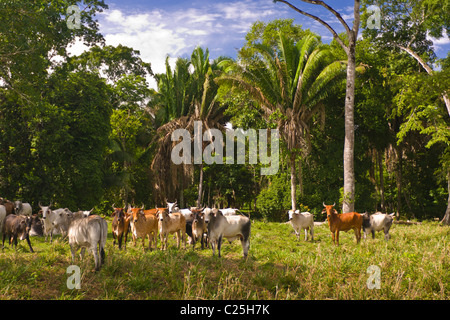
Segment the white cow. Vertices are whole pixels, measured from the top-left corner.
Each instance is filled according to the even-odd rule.
[[[81,249],[80,254],[80,258],[83,259],[84,253],[86,248],[90,249],[94,257],[95,265],[95,270],[99,271],[102,264],[104,264],[105,258],[105,253],[104,249],[106,242],[108,229],[107,222],[99,216],[95,215],[83,218],[79,218],[72,221],[69,227],[68,233],[69,243],[71,250],[72,258],[72,262],[74,262],[75,254],[80,247]],[[98,245],[98,251],[96,250]]]
[[[52,238],[53,234],[58,234],[63,232],[66,230],[61,230],[58,226],[53,223],[57,217],[64,213],[67,215],[67,214],[71,214],[70,210],[66,209],[68,208],[62,209],[62,208],[54,210],[51,209],[51,204],[48,206],[42,206],[40,203],[39,206],[41,208],[43,223],[44,221],[44,229],[45,241],[47,241],[49,233],[50,235],[50,242],[52,242]]]
[[[236,215],[239,210],[238,209],[230,208],[227,208],[223,209],[219,209],[222,213],[225,216]]]
[[[308,212],[299,212],[301,211],[297,210],[296,209],[294,213],[293,210],[289,210],[289,220],[294,229],[296,236],[297,234],[297,239],[299,240],[301,228],[305,230],[305,241],[307,241],[308,235],[308,231],[310,228],[311,239],[313,242],[314,238],[314,218],[312,214]]]
[[[4,205],[0,205],[0,233],[3,228],[4,221],[6,217],[6,209]]]
[[[32,214],[32,208],[30,204],[28,203],[24,203],[20,201],[15,201],[14,204],[15,213],[16,215],[20,215],[31,216]]]
[[[363,214],[362,213],[363,221],[362,227],[364,232],[364,240],[367,236],[367,233],[371,232],[374,240],[375,238],[375,232],[383,230],[385,235],[385,240],[388,241],[390,237],[389,232],[391,226],[393,222],[393,218],[396,213],[388,214],[384,214],[380,212],[370,215],[367,212]]]
[[[182,213],[186,220],[188,221],[192,221],[192,211],[189,209],[180,209],[177,205],[177,201],[176,201],[173,203],[168,202],[166,201],[168,208],[169,214],[172,213],[178,212]]]
[[[211,213],[208,216],[209,223],[208,224],[208,235],[212,248],[214,257],[216,245],[217,246],[220,258],[221,254],[221,247],[222,239],[225,238],[231,242],[236,239],[240,238],[243,251],[243,255],[245,259],[247,257],[250,244],[249,237],[250,239],[251,222],[249,218],[239,215],[225,217],[219,209],[213,209]],[[206,214],[205,219],[206,221]]]

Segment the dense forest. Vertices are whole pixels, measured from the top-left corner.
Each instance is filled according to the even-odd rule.
[[[346,80],[346,53],[336,41],[324,43],[319,35],[289,20],[256,21],[248,32],[236,59],[225,57],[211,58],[208,48],[196,47],[190,56],[178,58],[173,66],[167,57],[165,73],[153,74],[150,61],[142,61],[139,51],[128,47],[106,45],[94,15],[109,7],[101,0],[83,1],[88,5],[81,13],[81,29],[67,27],[66,9],[74,0],[6,0],[0,2],[0,197],[28,202],[36,209],[39,203],[74,209],[95,209],[97,213],[108,214],[113,203],[123,205],[130,203],[150,207],[177,200],[180,207],[198,206],[235,207],[252,211],[252,217],[285,222],[293,201],[299,210],[312,212],[322,222],[322,203],[343,203],[344,104]],[[359,212],[398,212],[400,217],[422,219],[443,218],[447,208],[450,216],[450,109],[448,98],[450,83],[450,55],[438,60],[427,34],[437,38],[450,35],[450,1],[412,0],[381,2],[382,14],[391,17],[379,30],[366,28],[366,7],[374,1],[362,2],[361,36],[356,43],[355,124],[354,168],[355,184],[355,210]],[[201,121],[203,128],[214,128],[225,132],[227,127],[250,129],[280,129],[280,164],[275,175],[260,175],[261,163],[229,164],[175,164],[171,161],[172,131],[183,128],[193,132],[195,121]],[[69,55],[66,48],[77,39],[81,39],[91,48],[78,56]],[[157,90],[148,87],[149,76],[157,81]]]

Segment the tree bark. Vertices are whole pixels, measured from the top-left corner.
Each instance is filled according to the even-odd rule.
[[[441,222],[444,225],[450,225],[450,169],[448,169],[447,173],[448,191],[448,203],[445,215]]]
[[[344,174],[344,192],[342,213],[354,212],[355,190],[354,163],[354,102],[355,80],[355,71],[356,65],[354,44],[351,43],[350,53],[348,54],[347,77],[345,104],[345,134],[343,158]],[[349,40],[353,42],[354,38]]]
[[[296,183],[295,164],[295,156],[293,153],[290,157],[290,161],[291,179],[291,196],[292,210],[295,211],[296,209]]]
[[[302,158],[300,158],[299,161],[298,169],[299,169],[298,175],[299,183],[299,188],[300,194],[303,198],[304,193],[303,178],[302,162]]]
[[[201,207],[203,191],[203,161],[200,165],[200,174],[199,183],[198,192],[197,207]]]
[[[384,179],[383,172],[382,151],[377,151],[377,160],[379,169],[379,173],[380,177],[379,176],[380,186],[380,191],[379,189],[380,195],[381,209],[383,213],[387,212],[385,210],[384,191]]]
[[[397,171],[396,175],[397,195],[397,212],[399,216],[402,211],[402,202],[401,198],[402,192],[402,163],[403,153],[402,146],[398,146],[396,149],[397,155]]]

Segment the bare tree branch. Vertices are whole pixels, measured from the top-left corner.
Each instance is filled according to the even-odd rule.
[[[324,7],[332,13],[334,14],[344,27],[349,34],[350,30],[350,29],[347,23],[346,22],[339,13],[323,1],[315,0],[301,0],[301,1],[312,4],[316,5],[320,5]]]
[[[289,2],[284,0],[276,0],[276,2],[281,2],[287,5],[293,9],[294,10],[301,14],[309,17],[317,21],[326,27],[332,34],[334,38],[347,54],[349,54],[349,49],[339,37],[335,30],[327,23],[323,20],[316,16],[306,12],[300,9],[293,5]]]

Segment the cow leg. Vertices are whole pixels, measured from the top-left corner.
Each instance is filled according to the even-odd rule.
[[[180,242],[181,238],[180,240],[181,234],[181,230],[177,230],[176,233],[177,244],[177,248],[180,249]]]
[[[314,227],[312,226],[310,227],[311,241],[314,241]]]
[[[335,244],[335,232],[332,232],[331,234],[333,243]]]
[[[211,242],[211,247],[213,254],[213,258],[215,254],[216,245],[217,241],[215,239],[211,239],[210,244]]]
[[[144,250],[145,248],[145,234],[142,238],[142,246]]]
[[[359,243],[361,238],[361,230],[359,228],[355,228],[355,234],[357,243]],[[373,233],[374,235],[374,230]]]
[[[118,245],[120,251],[122,248],[122,243],[123,233],[119,235],[118,238]]]
[[[6,237],[6,233],[3,233],[2,238],[2,251],[4,248],[4,244]]]
[[[99,257],[97,249],[97,245],[93,246],[91,246],[91,251],[94,257],[95,267],[95,271],[99,271],[101,266]]]
[[[72,259],[72,263],[74,263],[75,259],[76,250],[75,245],[72,245],[71,243],[70,247]]]
[[[80,259],[83,260],[85,252],[85,249],[87,248],[83,247],[82,247],[80,251]]]
[[[375,230],[370,231],[372,232],[372,238],[375,239]]]
[[[34,253],[34,251],[33,251],[29,237],[28,235],[26,238],[26,240],[29,246],[31,254],[32,253]]]
[[[223,236],[221,235],[218,240],[217,244],[218,252],[218,256],[220,259],[221,255],[221,248],[222,240]]]
[[[164,250],[164,237],[163,233],[160,233],[161,246],[161,250]]]
[[[390,237],[389,233],[389,229],[387,229],[386,227],[384,228],[385,240],[388,241]]]
[[[338,247],[339,245],[339,230],[337,230],[336,233],[335,240],[336,238],[336,243],[335,243]]]
[[[15,249],[16,250],[17,250],[17,246],[18,242],[17,236],[13,236],[13,241]]]

